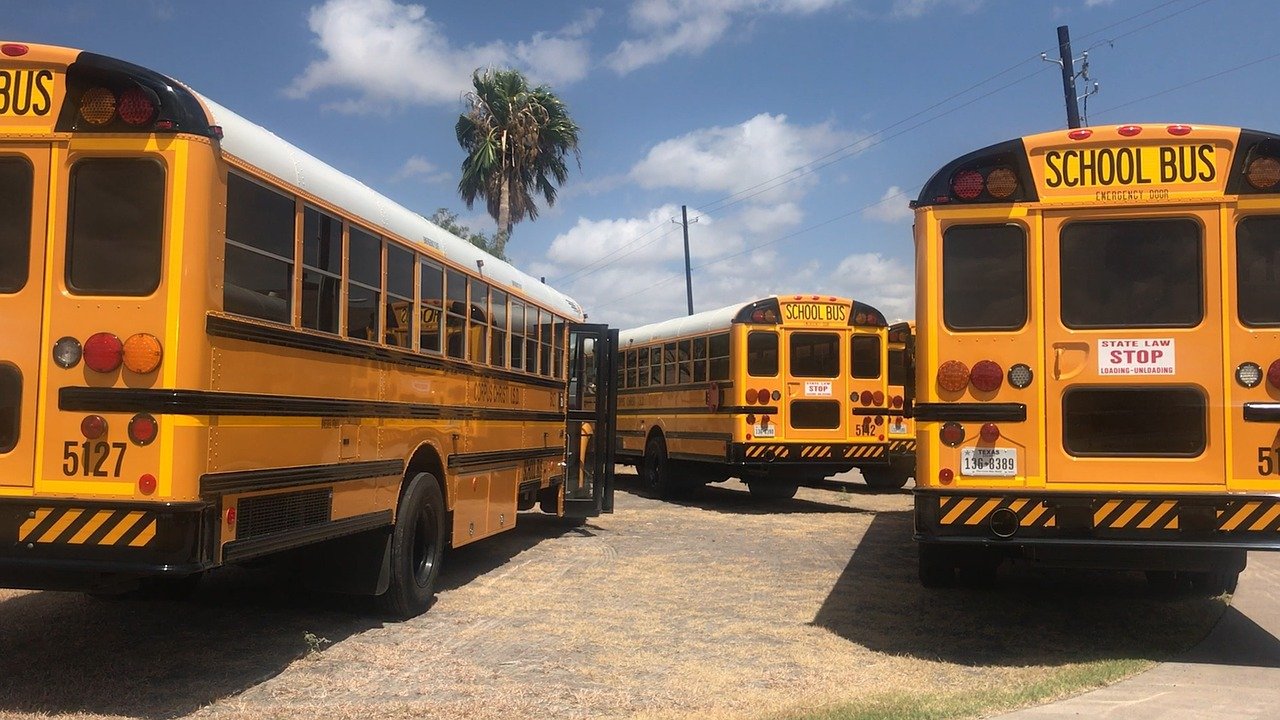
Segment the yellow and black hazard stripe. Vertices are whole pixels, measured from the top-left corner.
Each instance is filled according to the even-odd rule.
[[[888,449],[890,453],[894,454],[907,453],[914,453],[916,449],[916,440],[912,439],[896,439],[889,441]]]
[[[1176,531],[1182,529],[1184,513],[1203,512],[1208,530],[1232,536],[1280,534],[1280,498],[1258,497],[1235,499],[1213,498],[1128,497],[1118,498],[1061,498],[1048,496],[941,495],[937,497],[937,526],[953,528],[976,527],[987,521],[997,509],[1007,508],[1016,513],[1021,528],[1051,528],[1058,525],[1059,504],[1084,520],[1082,526],[1101,531]]]
[[[833,446],[829,445],[805,445],[801,447],[800,457],[804,459],[826,459],[833,457]]]
[[[135,509],[90,509],[67,507],[39,507],[31,510],[28,517],[18,528],[17,539],[21,545],[70,545],[145,548],[154,541],[157,530],[157,513]]]
[[[748,459],[768,459],[772,458],[783,459],[788,458],[790,450],[788,446],[784,444],[751,444],[745,446],[744,457]]]
[[[991,514],[1001,508],[1008,508],[1017,515],[1020,527],[1030,528],[1055,527],[1055,512],[1041,500],[1032,498],[952,496],[939,499],[939,525],[952,527],[975,526],[990,518]]]
[[[884,456],[888,447],[883,444],[856,444],[846,446],[843,453],[844,459],[862,459],[879,458]]]
[[[1280,499],[1268,499],[1235,500],[1224,509],[1219,511],[1217,517],[1219,531],[1234,533],[1280,533]]]

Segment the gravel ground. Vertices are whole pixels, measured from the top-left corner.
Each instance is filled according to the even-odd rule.
[[[574,529],[538,513],[521,515],[516,530],[448,555],[438,600],[427,614],[406,623],[385,625],[366,616],[363,601],[301,592],[263,571],[229,570],[214,575],[190,602],[100,601],[73,594],[0,591],[0,718],[449,718],[727,718],[760,717],[876,697],[980,692],[1044,679],[1066,667],[1105,659],[1165,657],[1201,639],[1225,607],[1222,599],[1153,597],[1137,575],[1008,571],[994,589],[925,590],[916,583],[909,494],[803,489],[794,501],[760,502],[737,483],[712,487],[681,503],[663,503],[637,493],[634,475],[621,474],[616,512]]]

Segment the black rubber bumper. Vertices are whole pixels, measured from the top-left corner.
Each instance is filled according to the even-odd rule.
[[[103,502],[40,499],[0,499],[0,587],[60,590],[92,590],[132,578],[188,575],[212,567],[217,525],[216,507],[205,502],[179,503]]]

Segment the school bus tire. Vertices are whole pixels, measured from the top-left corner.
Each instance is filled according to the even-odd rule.
[[[746,484],[752,497],[764,500],[786,500],[794,498],[798,491],[799,487],[798,483],[792,482],[761,480],[748,480]]]
[[[377,598],[380,609],[389,617],[399,620],[409,619],[427,610],[433,601],[435,584],[438,577],[445,544],[446,517],[439,483],[432,474],[423,472],[417,474],[406,486],[392,532],[390,562],[390,581],[388,590]]]
[[[1187,573],[1193,592],[1210,597],[1215,597],[1227,593],[1234,593],[1238,584],[1239,573],[1228,571],[1199,571]]]
[[[866,467],[859,468],[865,483],[869,488],[887,490],[894,490],[903,488],[910,477],[910,473],[904,473],[902,469],[891,465],[884,466]]]
[[[650,435],[646,442],[642,468],[644,484],[648,490],[661,499],[668,499],[678,494],[677,484],[672,474],[672,468],[669,462],[664,437],[659,433],[655,432]]]
[[[921,585],[926,588],[942,588],[954,586],[956,580],[956,564],[954,555],[948,548],[926,543],[918,543],[919,577]]]

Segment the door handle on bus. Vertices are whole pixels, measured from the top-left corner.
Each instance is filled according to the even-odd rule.
[[[1086,366],[1090,351],[1090,344],[1085,342],[1063,342],[1053,344],[1054,357],[1053,362],[1053,371],[1055,380],[1065,380],[1080,374]]]

